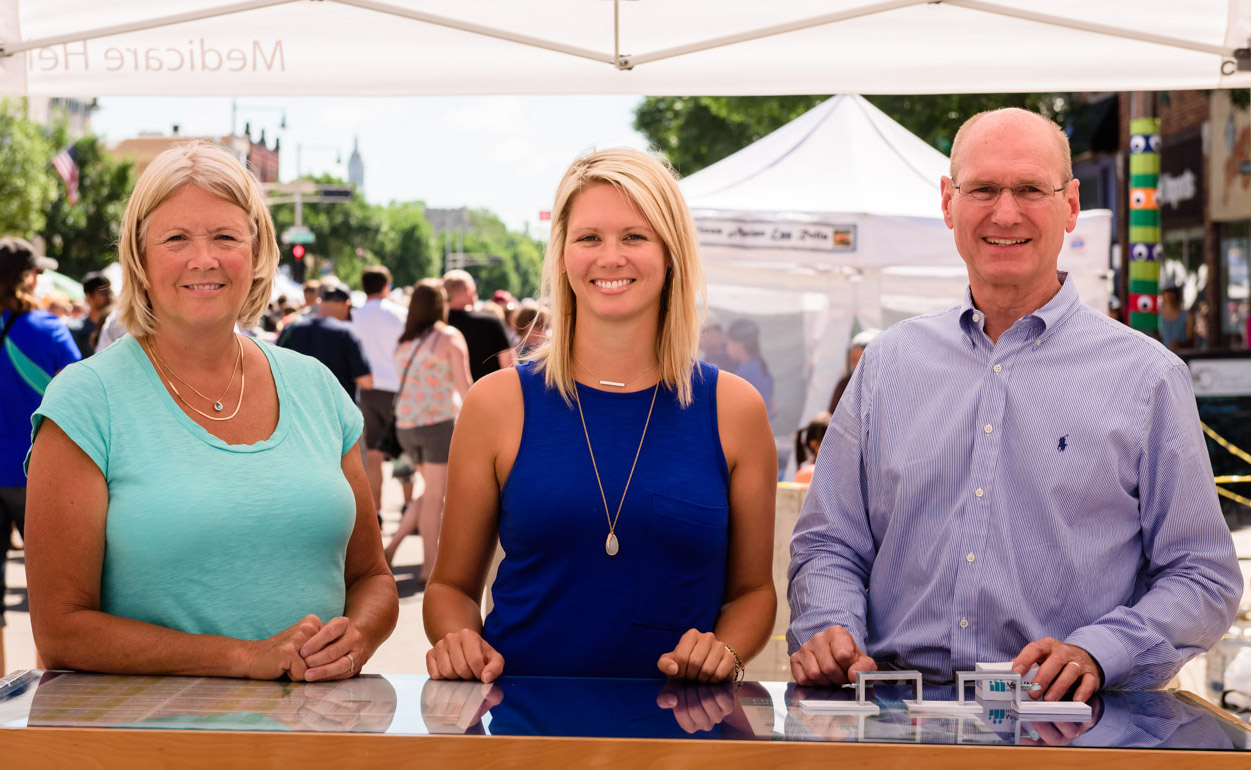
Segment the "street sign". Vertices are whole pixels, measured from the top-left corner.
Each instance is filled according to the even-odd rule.
[[[315,242],[315,235],[308,227],[289,227],[281,234],[280,239],[283,244],[311,244]]]

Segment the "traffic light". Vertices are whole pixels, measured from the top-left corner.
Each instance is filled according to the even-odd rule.
[[[302,244],[296,244],[291,247],[292,263],[292,269],[291,274],[294,281],[298,283],[303,283],[306,275],[306,265],[304,261],[305,251],[305,246]]]

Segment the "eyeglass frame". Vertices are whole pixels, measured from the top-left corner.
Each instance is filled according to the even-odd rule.
[[[994,196],[985,200],[975,198],[973,193],[967,193],[961,188],[965,186],[951,182],[951,187],[965,197],[972,199],[976,204],[991,205],[997,203],[1005,189],[1012,191],[1013,201],[1018,205],[1041,204],[1050,199],[1054,199],[1055,194],[1066,190],[1076,177],[1070,177],[1059,187],[1050,190],[1046,196],[1033,201],[1019,197],[1017,189],[1023,187],[1038,187],[1037,183],[1028,182],[1015,185],[1004,185],[987,181],[979,181],[974,184],[998,188]],[[1041,192],[1047,188],[1039,188]]]

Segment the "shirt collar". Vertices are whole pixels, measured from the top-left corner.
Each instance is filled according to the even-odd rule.
[[[1061,284],[1060,290],[1042,307],[1022,319],[1030,319],[1037,327],[1036,337],[1040,338],[1056,326],[1076,309],[1079,303],[1075,282],[1069,282],[1067,271],[1057,271],[1057,277]],[[962,329],[971,342],[976,343],[976,337],[982,336],[985,319],[983,313],[974,306],[970,285],[966,287],[964,298],[960,306],[959,321]]]

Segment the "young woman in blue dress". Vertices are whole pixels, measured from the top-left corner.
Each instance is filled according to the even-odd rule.
[[[670,678],[715,682],[734,678],[767,641],[776,609],[772,565],[776,453],[762,398],[749,383],[697,360],[702,276],[694,224],[671,172],[663,163],[640,151],[613,148],[575,160],[558,188],[542,288],[552,316],[551,340],[520,365],[482,378],[469,392],[452,440],[444,528],[424,607],[426,630],[433,644],[426,663],[432,677],[491,681],[502,675]],[[483,624],[480,603],[498,538],[504,552],[492,590],[493,609]]]

